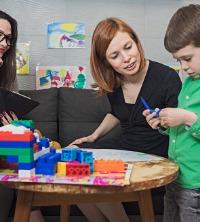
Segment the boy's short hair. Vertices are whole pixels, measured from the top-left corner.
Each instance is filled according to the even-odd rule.
[[[200,47],[200,5],[196,4],[190,4],[190,5],[182,7],[175,12],[175,13],[170,20],[167,28],[164,40],[164,44],[166,49],[171,53],[174,53],[190,44],[194,45],[196,47]]]

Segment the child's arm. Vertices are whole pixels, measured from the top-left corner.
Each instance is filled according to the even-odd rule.
[[[177,126],[183,124],[189,126],[193,125],[195,121],[196,121],[198,117],[196,113],[184,109],[178,108],[165,108],[164,110],[163,108],[159,115],[161,121],[168,126]]]

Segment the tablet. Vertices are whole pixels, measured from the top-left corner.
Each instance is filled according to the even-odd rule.
[[[4,111],[10,114],[10,111],[13,111],[19,119],[21,118],[37,107],[40,103],[36,101],[35,101],[30,98],[18,93],[7,90],[3,88],[0,88],[0,113],[3,113]]]

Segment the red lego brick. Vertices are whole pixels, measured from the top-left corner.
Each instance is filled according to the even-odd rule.
[[[90,176],[90,164],[83,164],[79,163],[81,164],[68,163],[67,165],[66,163],[66,176],[72,177],[74,176],[78,177],[76,176]]]
[[[11,132],[0,132],[0,141],[19,141],[23,142],[28,141],[33,141],[34,139],[34,135],[32,131],[28,131],[23,134],[14,134]]]

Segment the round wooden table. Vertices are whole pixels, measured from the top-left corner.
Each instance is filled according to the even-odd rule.
[[[123,187],[109,186],[78,185],[58,184],[27,183],[25,182],[0,182],[4,185],[18,189],[18,194],[14,218],[14,222],[28,222],[29,217],[32,206],[42,206],[59,205],[61,206],[60,217],[60,222],[65,222],[69,221],[70,205],[74,204],[83,203],[106,202],[111,202],[118,201],[123,202],[134,201],[138,201],[141,215],[143,222],[155,222],[154,217],[151,194],[151,188],[159,187],[167,184],[175,180],[178,172],[178,165],[170,160],[163,158],[163,160],[157,160],[146,162],[134,162],[129,185]]]

